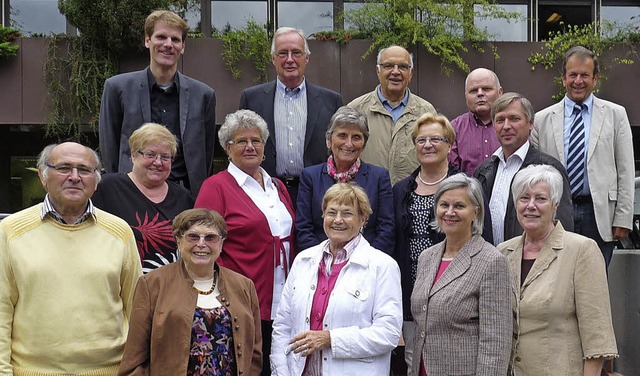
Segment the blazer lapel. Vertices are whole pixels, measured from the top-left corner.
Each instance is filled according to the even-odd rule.
[[[188,81],[185,76],[178,72],[180,90],[179,95],[179,102],[180,124],[180,129],[181,135],[184,136],[185,131],[189,107],[189,94],[190,90]],[[183,143],[184,143],[184,137],[182,136]]]
[[[479,245],[479,241],[485,242],[478,235],[474,235],[462,248],[452,261],[436,283],[434,284],[429,293],[430,297],[453,281],[461,276],[470,268],[472,256],[479,252],[480,248]],[[440,260],[436,260],[436,272],[439,267]],[[446,239],[443,243],[443,254],[444,252],[444,246],[446,243]]]
[[[276,92],[276,80],[271,85],[267,85],[264,90],[265,98],[263,104],[263,108],[264,120],[266,121],[269,131],[270,136],[267,141],[272,143],[275,149],[276,144],[275,128],[274,111],[274,104]]]
[[[594,96],[593,101],[591,118],[591,122],[589,134],[589,141],[587,157],[587,164],[594,153],[599,138],[604,125],[604,110],[599,99]]]
[[[547,242],[536,259],[520,290],[523,291],[537,278],[548,269],[551,264],[557,259],[557,253],[562,249],[563,245],[564,230],[561,223],[558,221]],[[519,264],[517,269],[520,269]]]
[[[150,98],[148,74],[149,67],[148,69],[142,71],[140,78],[139,99],[140,97],[139,103],[143,121],[143,123],[151,122]]]
[[[555,141],[558,152],[559,159],[562,164],[566,165],[565,161],[564,140],[564,99],[557,104],[553,111],[552,118],[552,124],[553,138]]]
[[[321,102],[318,94],[312,85],[311,86],[307,81],[306,85],[307,105],[307,116],[305,137],[304,146],[304,150],[306,150],[311,139],[313,133],[315,129],[318,117],[319,111],[321,107]]]

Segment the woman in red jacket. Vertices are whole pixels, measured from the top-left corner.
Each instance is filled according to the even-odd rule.
[[[230,163],[227,169],[205,180],[196,200],[195,207],[204,208],[217,211],[223,216],[228,227],[228,239],[224,244],[219,260],[220,264],[249,278],[255,283],[258,295],[262,325],[264,361],[262,375],[270,375],[268,357],[270,353],[272,322],[276,312],[289,268],[294,256],[293,237],[294,209],[289,195],[282,182],[270,176],[260,165],[264,159],[264,146],[269,134],[266,122],[257,114],[249,110],[239,110],[227,116],[218,133],[219,142],[228,154]]]

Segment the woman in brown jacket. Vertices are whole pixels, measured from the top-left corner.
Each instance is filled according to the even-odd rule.
[[[173,231],[181,257],[179,261],[162,267],[141,277],[136,288],[131,316],[129,333],[118,375],[250,375],[260,375],[262,360],[259,306],[256,292],[253,282],[241,275],[216,264],[227,231],[224,219],[216,212],[203,209],[189,209],[176,216],[173,222]]]

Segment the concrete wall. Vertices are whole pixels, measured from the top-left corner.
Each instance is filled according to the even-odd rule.
[[[46,124],[48,100],[43,80],[42,66],[46,56],[46,38],[21,38],[16,42],[20,45],[19,56],[0,59],[0,82],[4,82],[0,94],[0,124]],[[358,96],[373,89],[378,82],[375,72],[375,56],[370,55],[363,61],[362,56],[369,46],[369,42],[365,40],[353,40],[344,46],[331,41],[320,41],[310,40],[309,44],[312,52],[306,75],[310,81],[342,93],[346,103]],[[495,46],[500,57],[496,60],[488,46],[482,53],[470,48],[465,58],[471,68],[486,67],[494,70],[499,76],[505,91],[517,91],[529,98],[537,111],[553,103],[552,96],[558,90],[551,82],[557,71],[547,71],[541,68],[532,71],[527,59],[531,52],[542,47],[542,43],[528,42],[497,42]],[[235,81],[225,69],[222,57],[222,41],[213,39],[188,39],[186,51],[179,67],[182,72],[212,86],[217,91],[217,122],[221,124],[225,115],[237,109],[241,90],[254,84],[255,72],[249,62],[240,62],[243,75]],[[463,94],[465,74],[455,70],[449,77],[441,72],[439,59],[421,49],[414,50],[416,70],[409,89],[431,102],[441,113],[452,118],[466,111]],[[640,126],[640,106],[636,106],[638,77],[640,77],[640,62],[632,65],[616,66],[608,72],[608,80],[601,82],[599,96],[624,105],[627,109],[632,126]],[[121,62],[121,72],[144,68],[148,63],[148,55],[139,54],[128,57]],[[615,56],[623,56],[621,49],[604,55],[601,60],[609,61]]]

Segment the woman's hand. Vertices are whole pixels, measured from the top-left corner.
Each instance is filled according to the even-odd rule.
[[[292,338],[290,342],[289,351],[293,351],[295,354],[302,353],[302,356],[307,356],[317,351],[329,348],[331,344],[330,333],[329,331],[305,331]]]

